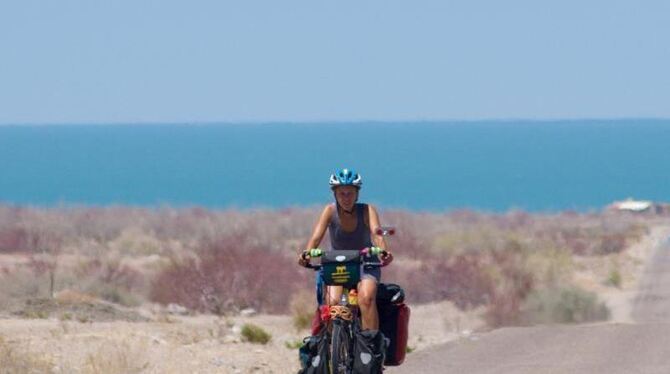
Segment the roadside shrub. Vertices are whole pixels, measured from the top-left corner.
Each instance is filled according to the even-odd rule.
[[[259,326],[252,324],[248,323],[243,325],[241,333],[243,340],[249,342],[257,344],[267,344],[270,340],[272,336],[267,332]]]
[[[491,278],[485,270],[484,258],[477,254],[470,253],[456,256],[450,259],[439,258],[435,257],[425,258],[418,264],[394,264],[383,270],[383,277],[384,281],[399,283],[405,289],[408,301],[415,303],[421,303],[447,299],[453,301],[461,310],[479,306],[486,303],[491,289]]]
[[[27,249],[28,238],[28,234],[24,229],[16,227],[5,227],[0,230],[0,253],[6,252],[7,253],[23,251]]]
[[[525,323],[532,324],[577,323],[605,320],[609,318],[610,312],[604,303],[599,302],[595,293],[586,291],[576,287],[550,288],[538,290],[531,293],[524,304],[523,311],[523,319]]]
[[[444,282],[442,283],[446,289],[446,299],[453,301],[455,305],[461,309],[466,309],[476,307],[485,304],[490,298],[493,286],[492,279],[486,269],[483,256],[476,254],[466,254],[458,256],[452,261],[444,266],[436,269],[438,274],[443,273]]]
[[[614,253],[618,253],[622,251],[626,248],[627,243],[625,235],[621,234],[608,234],[601,237],[599,245],[597,249],[597,254],[602,254],[604,255]]]
[[[108,256],[107,258],[90,260],[79,265],[74,272],[79,279],[77,287],[82,291],[100,298],[104,300],[126,306],[136,306],[141,304],[142,299],[139,291],[143,289],[145,285],[144,277],[142,273],[130,266],[123,264],[119,258],[114,256]]]
[[[287,313],[289,301],[294,292],[304,284],[308,274],[295,263],[293,256],[287,256],[267,250],[260,246],[249,242],[249,237],[238,235],[223,238],[205,247],[196,259],[191,258],[174,262],[159,273],[154,280],[150,295],[151,300],[164,304],[176,303],[191,309],[219,314],[250,307],[260,311],[274,313]]]
[[[621,288],[622,282],[622,277],[621,273],[618,268],[614,268],[616,269],[611,269],[607,278],[606,283],[607,285],[612,286],[617,288]]]
[[[506,250],[492,253],[493,263],[489,271],[492,277],[491,288],[485,317],[489,326],[497,327],[508,325],[515,325],[519,323],[521,306],[524,300],[533,288],[534,278],[527,268],[524,250],[518,242],[511,241],[506,244]]]
[[[316,306],[315,295],[305,290],[300,290],[292,296],[289,306],[291,312],[293,324],[296,329],[301,330],[308,329],[311,325],[312,320],[315,314]]]
[[[552,287],[559,284],[564,284],[570,281],[575,268],[573,258],[569,249],[552,247],[552,243],[539,243],[539,249],[530,252],[527,259],[527,267],[533,274],[534,286],[539,288],[542,287]]]
[[[284,344],[285,347],[290,350],[293,350],[301,348],[305,343],[304,344],[303,340],[291,340],[289,341],[285,341]]]

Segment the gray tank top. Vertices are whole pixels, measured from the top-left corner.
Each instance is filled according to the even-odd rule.
[[[368,208],[367,204],[357,203],[355,207],[357,218],[357,222],[356,229],[352,232],[346,231],[342,228],[337,207],[335,210],[331,218],[329,226],[329,234],[331,242],[331,248],[335,250],[358,250],[372,246],[369,228],[365,224],[364,213]]]

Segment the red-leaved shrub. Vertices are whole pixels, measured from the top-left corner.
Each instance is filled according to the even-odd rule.
[[[241,308],[251,307],[263,312],[278,313],[287,312],[291,295],[301,286],[306,286],[306,279],[309,273],[297,265],[293,256],[276,253],[251,243],[247,236],[235,235],[217,240],[199,252],[199,257],[176,261],[160,272],[154,281],[150,296],[152,300],[163,304],[177,303],[193,310],[220,314]]]
[[[28,241],[28,233],[24,229],[16,227],[9,227],[0,230],[0,252],[15,252],[22,251],[26,250]]]
[[[406,291],[408,301],[419,303],[448,299],[461,309],[465,309],[485,304],[490,293],[492,280],[484,269],[483,257],[478,254],[462,254],[450,259],[445,259],[437,257],[426,258],[417,266],[400,264],[386,268],[383,272],[384,281],[399,283]]]

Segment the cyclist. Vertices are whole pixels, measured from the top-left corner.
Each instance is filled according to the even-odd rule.
[[[314,228],[312,235],[307,244],[306,251],[319,247],[327,228],[331,242],[331,248],[335,250],[356,250],[368,247],[376,246],[386,250],[386,244],[383,236],[376,234],[376,229],[381,227],[378,214],[374,206],[368,204],[358,203],[359,192],[362,185],[361,176],[351,169],[342,169],[335,174],[331,175],[329,183],[335,198],[335,202],[326,206],[320,216]],[[358,295],[358,304],[360,309],[362,322],[362,329],[379,330],[379,323],[376,302],[377,285],[381,277],[381,270],[377,267],[371,267],[367,269],[364,266],[361,270],[361,279],[357,287]],[[343,290],[341,286],[328,286],[328,305],[336,305],[339,301]],[[386,263],[390,263],[393,259],[393,255],[387,250],[385,254],[381,256],[381,260]],[[304,259],[301,254],[298,261],[301,266],[306,266],[309,262],[309,256]]]

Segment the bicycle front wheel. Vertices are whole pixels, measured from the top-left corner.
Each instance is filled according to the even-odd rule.
[[[346,322],[339,320],[335,320],[333,323],[331,343],[331,363],[330,370],[332,374],[349,374],[351,366],[350,362],[351,360],[351,349],[352,344],[350,336],[348,332],[348,327]]]

